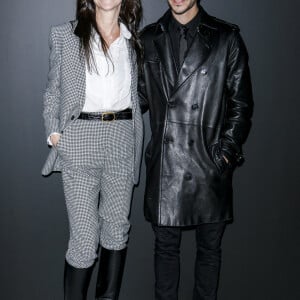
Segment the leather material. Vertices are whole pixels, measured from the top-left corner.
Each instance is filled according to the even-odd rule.
[[[91,120],[110,121],[119,120],[125,120],[132,119],[132,110],[128,109],[127,110],[116,112],[111,112],[113,113],[108,112],[104,113],[81,113],[78,118],[78,119]]]
[[[250,131],[253,106],[252,92],[247,51],[237,26],[210,16],[200,7],[200,20],[197,33],[192,44],[189,48],[182,66],[178,74],[168,31],[168,24],[170,20],[170,10],[159,21],[146,27],[140,35],[144,46],[144,70],[140,73],[139,88],[140,103],[143,113],[149,109],[152,135],[145,154],[147,173],[144,210],[146,219],[155,224],[167,226],[185,226],[229,220],[233,219],[232,204],[232,177],[234,168],[243,161],[242,147]],[[229,160],[229,164],[225,163],[224,156]]]
[[[64,300],[86,300],[87,298],[87,294],[88,288],[92,274],[93,269],[94,265],[89,268],[83,269],[76,268],[65,262],[64,281]]]
[[[99,271],[97,280],[96,291],[96,300],[116,300],[118,299],[121,286],[122,279],[125,263],[127,248],[120,250],[109,250],[102,247],[101,250]]]

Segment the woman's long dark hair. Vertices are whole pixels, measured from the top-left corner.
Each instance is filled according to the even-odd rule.
[[[78,21],[77,26],[75,30],[75,34],[80,38],[81,49],[83,49],[90,70],[94,64],[94,58],[92,53],[90,39],[91,41],[92,29],[94,29],[99,35],[100,39],[102,48],[106,56],[108,56],[108,46],[98,29],[96,21],[96,10],[95,5],[93,0],[77,0],[77,10],[76,17]],[[141,65],[142,55],[142,46],[138,36],[138,29],[142,16],[142,6],[140,0],[122,0],[119,18],[120,22],[124,23],[132,35],[131,42],[137,56],[137,61],[139,66]]]

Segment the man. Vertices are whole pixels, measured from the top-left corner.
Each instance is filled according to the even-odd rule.
[[[180,262],[179,252],[182,228],[188,226],[195,228],[197,247],[193,299],[209,300],[216,299],[221,257],[221,241],[227,222],[232,220],[232,176],[234,168],[243,161],[242,146],[249,134],[253,104],[247,52],[237,26],[209,16],[196,0],[168,0],[170,9],[157,23],[147,26],[143,31],[141,37],[144,48],[144,66],[140,76],[139,91],[143,111],[149,110],[152,136],[146,150],[147,181],[145,195],[145,216],[152,224],[155,235],[155,300],[178,300],[178,289]]]

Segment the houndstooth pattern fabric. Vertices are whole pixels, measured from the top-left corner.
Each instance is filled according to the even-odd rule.
[[[85,102],[86,79],[85,72],[85,60],[83,55],[80,51],[80,47],[79,38],[73,33],[76,27],[77,21],[51,27],[49,38],[50,54],[48,80],[46,89],[44,95],[44,109],[43,114],[47,137],[53,132],[63,132],[70,124],[76,120],[81,112]],[[134,162],[133,166],[134,172],[134,183],[138,182],[141,158],[142,156],[143,134],[143,124],[141,112],[138,102],[137,85],[138,75],[135,54],[129,41],[127,43],[130,55],[131,67],[131,95],[133,115],[134,137]],[[43,167],[42,172],[44,176],[49,175],[52,171],[62,171],[61,162],[57,154],[57,150],[53,147],[50,151],[49,155]]]
[[[133,183],[132,169],[133,159],[133,120],[123,120],[112,122],[105,122],[94,120],[79,120],[72,123],[64,132],[57,146],[57,151],[61,161],[63,183],[69,222],[70,236],[66,259],[72,266],[79,268],[86,268],[92,265],[97,255],[97,250],[99,242],[105,249],[120,250],[126,247],[130,225],[128,218],[130,211]],[[98,206],[99,192],[100,200]]]

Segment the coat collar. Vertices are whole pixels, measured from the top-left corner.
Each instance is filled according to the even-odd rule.
[[[198,27],[204,26],[210,29],[217,30],[219,29],[215,26],[215,24],[214,19],[208,14],[207,13],[202,6],[199,6],[200,22]],[[171,15],[171,10],[170,9],[157,21],[157,25],[161,28],[162,31],[168,31],[168,27]]]

